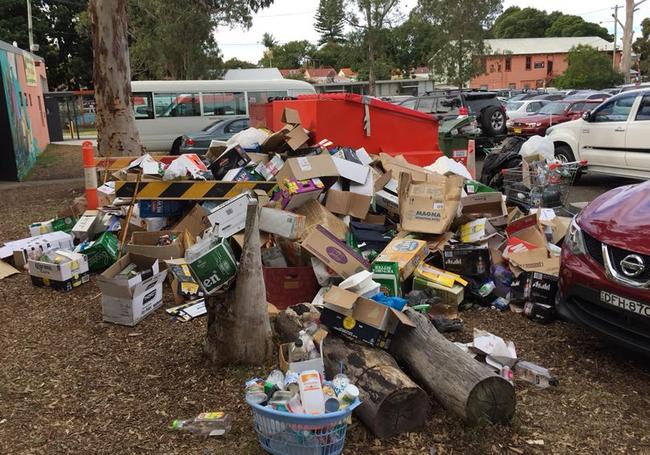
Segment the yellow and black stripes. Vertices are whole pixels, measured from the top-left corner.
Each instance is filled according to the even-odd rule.
[[[238,195],[245,191],[262,190],[269,194],[277,182],[259,182],[255,181],[243,182],[201,181],[173,181],[169,182],[153,181],[141,181],[139,185],[136,199],[141,200],[220,200],[229,199]],[[117,181],[116,186],[116,197],[127,198],[132,198],[136,187],[136,182]]]

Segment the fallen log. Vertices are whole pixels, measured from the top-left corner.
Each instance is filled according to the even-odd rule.
[[[418,313],[411,309],[406,309],[406,313],[415,324],[415,328],[400,326],[391,343],[389,351],[398,361],[407,365],[412,376],[423,388],[433,395],[444,408],[464,419],[466,423],[473,425],[487,423],[508,423],[514,415],[516,400],[514,387],[506,380],[497,375],[486,366],[473,359],[440,334],[426,316]]]
[[[323,350],[326,375],[330,379],[339,372],[341,363],[345,373],[359,389],[362,403],[355,411],[356,415],[376,437],[384,439],[402,433],[420,430],[424,426],[430,407],[430,401],[427,394],[404,373],[400,370],[396,362],[387,352],[342,339],[330,333],[323,342]],[[281,312],[277,317],[275,326],[278,337],[282,340],[295,340],[301,327]]]

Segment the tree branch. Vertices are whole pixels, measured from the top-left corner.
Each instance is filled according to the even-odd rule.
[[[641,0],[637,2],[634,5],[634,9],[635,9],[642,4],[648,0]]]

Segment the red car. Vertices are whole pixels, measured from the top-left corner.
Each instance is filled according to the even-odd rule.
[[[562,250],[559,291],[555,308],[562,317],[579,323],[631,349],[650,355],[650,181],[640,184],[620,187],[603,194],[586,207],[574,220],[564,242]]]
[[[581,118],[584,112],[592,110],[602,103],[602,100],[584,100],[580,101],[558,101],[545,105],[538,113],[523,117],[513,119],[508,122],[508,132],[515,135],[528,136],[538,135],[544,136],[548,128],[554,125]]]

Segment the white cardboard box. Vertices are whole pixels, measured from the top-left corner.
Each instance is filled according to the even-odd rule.
[[[7,243],[4,248],[0,248],[2,258],[13,255],[14,263],[17,268],[23,268],[27,263],[29,254],[32,249],[39,255],[56,249],[71,250],[74,248],[72,235],[61,231],[58,231]]]
[[[246,216],[248,204],[251,199],[250,195],[246,193],[242,193],[218,206],[207,215],[207,219],[211,225],[218,229],[217,233],[219,237],[227,238],[243,230],[245,226]]]
[[[86,256],[83,254],[62,250],[58,250],[54,253],[67,259],[66,261],[57,264],[31,259],[28,262],[28,271],[31,276],[57,281],[66,281],[71,279],[75,276],[80,275],[89,271],[88,261]]]
[[[99,211],[95,210],[86,210],[83,214],[72,229],[71,233],[75,236],[74,237],[82,241],[89,239],[93,236],[96,231],[99,217]]]
[[[134,326],[144,318],[162,305],[163,301],[163,284],[168,270],[160,271],[159,260],[133,254],[127,254],[98,277],[97,283],[102,293],[102,317],[104,321],[129,326]],[[140,272],[151,270],[151,276],[143,280],[143,272],[131,278],[116,276],[131,263],[138,264]]]
[[[305,228],[305,216],[282,210],[262,206],[260,215],[259,226],[260,230],[281,236],[290,240],[295,240],[301,237]]]

